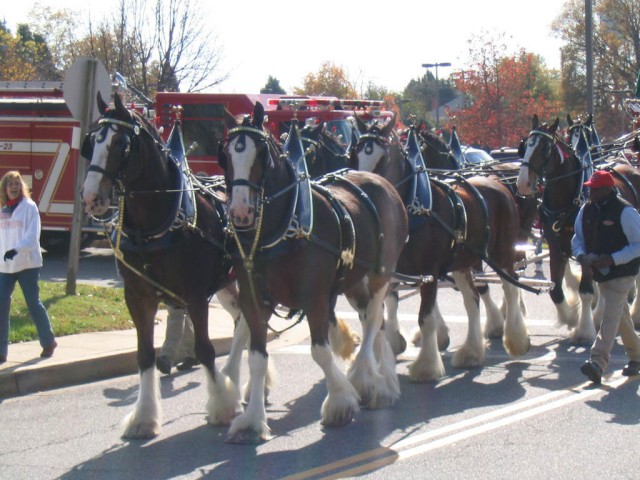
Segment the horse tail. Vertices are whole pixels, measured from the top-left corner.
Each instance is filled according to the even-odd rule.
[[[349,361],[353,361],[356,345],[359,340],[358,336],[343,319],[339,319],[334,316],[334,321],[330,322],[329,336],[332,349],[335,355],[339,356],[343,359]]]

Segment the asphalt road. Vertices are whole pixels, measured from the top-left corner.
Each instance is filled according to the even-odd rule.
[[[610,371],[602,386],[592,387],[579,372],[579,366],[587,357],[588,348],[566,343],[567,330],[556,327],[553,307],[547,295],[525,294],[532,348],[523,358],[510,359],[499,341],[489,342],[485,368],[459,370],[451,368],[451,355],[465,339],[466,324],[459,294],[450,288],[440,290],[440,307],[451,330],[452,346],[443,356],[448,375],[435,385],[410,383],[406,369],[418,352],[412,347],[399,357],[397,367],[403,396],[395,406],[380,410],[362,410],[351,424],[341,428],[322,428],[319,411],[327,391],[321,373],[310,357],[306,324],[298,325],[291,334],[302,332],[293,343],[287,342],[287,333],[270,345],[270,353],[278,372],[278,380],[269,397],[266,417],[275,438],[261,445],[230,445],[223,442],[227,427],[213,428],[205,423],[206,384],[202,368],[160,379],[164,416],[162,435],[147,441],[122,441],[121,419],[133,408],[138,384],[137,375],[4,400],[0,405],[0,478],[17,479],[154,478],[268,479],[375,478],[406,480],[412,478],[449,479],[639,479],[640,459],[637,454],[640,417],[639,378],[622,378],[619,373],[626,360],[620,343],[614,349]],[[79,282],[96,278],[116,284],[114,260],[107,252],[90,252],[81,259]],[[417,296],[411,296],[400,302],[402,330],[408,338],[416,326]],[[63,259],[47,258],[42,278],[65,279],[66,271]],[[359,332],[354,313],[340,303],[338,311]],[[492,287],[492,294],[500,298],[500,288]],[[248,375],[243,364],[242,379]]]

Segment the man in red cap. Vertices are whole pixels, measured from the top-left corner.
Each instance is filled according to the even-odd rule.
[[[572,252],[584,268],[591,268],[594,280],[598,283],[601,295],[605,305],[603,319],[596,339],[590,350],[590,359],[581,366],[581,372],[594,383],[600,383],[603,372],[609,364],[610,356],[616,337],[619,331],[629,361],[621,373],[626,376],[636,375],[640,373],[640,338],[636,333],[630,316],[627,296],[640,269],[640,213],[617,194],[612,174],[605,170],[597,170],[584,185],[590,188],[589,201],[582,206],[575,221],[575,233],[572,239]]]

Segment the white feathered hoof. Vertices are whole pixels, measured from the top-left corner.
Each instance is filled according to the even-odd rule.
[[[586,331],[581,331],[576,329],[571,332],[568,338],[569,343],[573,345],[580,346],[591,346],[595,340],[596,336],[595,328],[592,332]]]
[[[504,333],[504,329],[502,324],[498,324],[500,325],[486,325],[485,330],[485,335],[484,333],[485,338],[492,339],[500,339],[503,337]]]
[[[505,336],[503,339],[503,345],[508,354],[512,357],[519,357],[526,354],[530,349],[531,344],[530,339],[527,334],[523,337]]]
[[[161,428],[159,421],[152,420],[138,421],[135,418],[135,412],[131,412],[124,420],[125,428],[122,438],[127,439],[147,439],[154,438],[159,435]]]
[[[580,303],[569,304],[565,299],[563,302],[556,304],[558,324],[566,326],[569,328],[574,328],[578,325],[580,310]]]
[[[360,399],[360,404],[366,408],[372,409],[383,408],[393,405],[399,397],[399,393],[391,388],[385,377],[376,372],[370,370],[366,372],[361,370],[358,374],[349,376],[349,380],[355,389]]]
[[[351,423],[359,410],[359,398],[355,390],[339,394],[330,394],[324,401],[321,408],[321,425],[328,427],[339,427]]]
[[[269,427],[265,421],[257,421],[245,413],[235,418],[231,424],[229,431],[225,437],[225,442],[235,444],[258,444],[266,442],[272,438]]]
[[[463,369],[475,368],[483,366],[485,361],[485,354],[484,345],[479,348],[472,347],[467,345],[464,345],[455,352],[452,358],[452,365],[454,368]]]
[[[505,326],[505,330],[503,340],[503,345],[508,354],[512,357],[518,357],[527,353],[530,349],[531,343],[526,327],[523,321],[519,321],[514,325],[508,322]]]
[[[410,381],[416,383],[433,383],[437,382],[445,376],[446,372],[444,365],[441,361],[427,364],[423,362],[415,361],[408,366]]]

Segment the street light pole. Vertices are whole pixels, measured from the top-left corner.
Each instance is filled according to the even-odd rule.
[[[436,120],[435,125],[437,131],[439,128],[439,86],[438,67],[450,67],[452,63],[446,62],[441,62],[437,63],[430,63],[422,64],[422,68],[435,68],[436,90]]]

